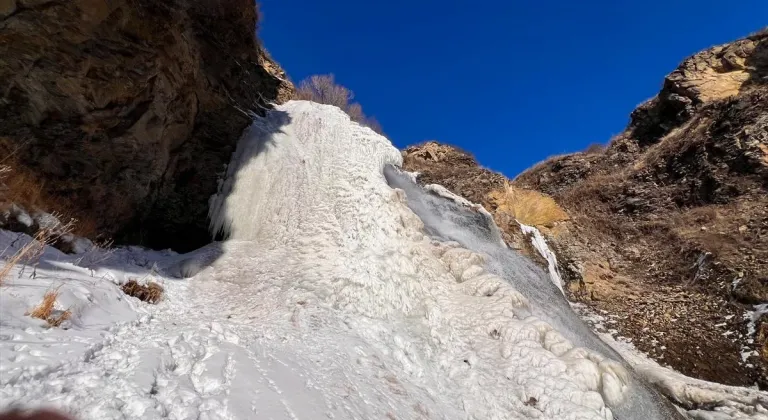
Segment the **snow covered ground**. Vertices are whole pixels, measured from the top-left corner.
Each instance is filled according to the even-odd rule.
[[[81,419],[573,419],[625,419],[675,418],[676,414],[663,399],[646,398],[631,378],[630,363],[567,339],[582,333],[557,330],[521,291],[488,269],[488,257],[458,244],[426,237],[423,221],[410,209],[404,191],[390,188],[383,174],[385,164],[399,165],[401,155],[386,139],[354,123],[337,108],[304,102],[289,102],[258,122],[240,143],[221,194],[212,201],[213,228],[231,232],[231,239],[188,255],[123,248],[88,268],[100,255],[82,259],[47,250],[33,278],[16,266],[0,290],[0,410],[13,405],[57,407]],[[55,329],[25,315],[50,288],[60,290],[57,310],[73,309],[74,318]],[[122,294],[117,285],[132,278],[163,283],[166,298],[158,305],[149,305]],[[766,394],[750,390],[753,401],[725,414],[758,419]],[[562,301],[562,295],[546,277],[541,288]],[[2,231],[0,250],[17,237]],[[197,274],[184,281],[169,274]],[[681,396],[695,396],[689,388],[678,391]]]

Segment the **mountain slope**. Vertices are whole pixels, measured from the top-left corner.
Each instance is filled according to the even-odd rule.
[[[555,240],[566,259],[582,267],[581,295],[597,307],[617,311],[616,301],[629,299],[635,307],[619,323],[640,348],[687,373],[709,379],[745,385],[757,382],[766,387],[767,348],[749,344],[751,339],[765,340],[764,336],[747,338],[748,326],[744,319],[753,304],[768,303],[768,86],[768,34],[764,33],[707,50],[686,60],[666,78],[661,94],[634,110],[629,127],[600,154],[578,154],[550,159],[515,178],[515,185],[550,193],[573,217],[573,228]],[[640,299],[632,297],[639,289]]]
[[[511,188],[534,190],[553,197],[569,216],[542,228],[559,256],[563,277],[570,282],[570,297],[611,315],[611,326],[657,360],[695,377],[732,384],[767,386],[768,334],[760,324],[754,305],[768,302],[768,75],[768,33],[762,32],[740,41],[706,50],[684,61],[665,81],[661,93],[633,112],[629,127],[604,150],[554,157],[531,168],[511,182]],[[515,224],[502,222],[514,218],[494,198],[505,193],[504,178],[478,166],[471,157],[445,146],[431,144],[405,149],[404,168],[420,172],[427,182],[443,183],[458,195],[473,195],[490,210],[512,243],[519,243],[520,234]],[[452,180],[465,176],[467,181],[482,178],[489,182],[459,184]]]

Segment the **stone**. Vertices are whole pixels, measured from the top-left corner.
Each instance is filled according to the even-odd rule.
[[[17,8],[16,0],[0,0],[0,20],[2,20],[13,14]]]

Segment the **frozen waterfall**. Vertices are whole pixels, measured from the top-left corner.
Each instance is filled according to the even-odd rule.
[[[324,378],[321,397],[329,407],[341,407],[334,418],[578,419],[671,419],[677,415],[674,408],[641,383],[617,354],[595,337],[570,308],[557,287],[531,262],[502,245],[497,229],[487,214],[431,191],[425,191],[397,169],[401,155],[384,137],[354,123],[336,107],[294,100],[272,111],[255,125],[239,145],[220,195],[212,199],[212,228],[230,233],[226,251],[209,275],[212,279],[238,284],[243,296],[257,297],[269,311],[256,318],[285,343],[281,350],[307,362],[303,366]]]

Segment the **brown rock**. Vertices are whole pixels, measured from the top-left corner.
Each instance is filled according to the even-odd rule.
[[[513,213],[508,211],[496,211],[499,205],[498,197],[491,193],[505,190],[509,180],[501,174],[482,167],[477,162],[471,154],[454,146],[441,144],[434,141],[429,141],[422,144],[408,147],[403,152],[403,166],[405,170],[419,173],[418,182],[422,184],[440,184],[452,192],[465,198],[474,203],[481,204],[492,213],[496,223],[500,228],[503,238],[511,248],[516,249],[535,259],[541,258],[530,245],[530,241],[523,235]]]
[[[503,188],[506,178],[502,175],[493,171],[480,167],[472,155],[454,146],[442,145],[432,140],[423,144],[406,148],[403,152],[404,160],[403,166],[406,170],[420,173],[419,181],[425,184],[437,183],[473,202],[485,205],[487,194],[493,190]]]
[[[659,95],[642,105],[632,113],[629,130],[639,143],[645,145],[653,143],[676,127],[688,120],[703,107],[714,102],[725,100],[756,89],[760,90],[768,73],[768,48],[765,41],[768,36],[764,30],[750,37],[703,51],[685,60],[678,68],[665,78],[664,86]]]
[[[266,102],[287,100],[293,88],[280,68],[272,61],[254,37],[257,15],[252,0],[171,1],[23,0],[25,10],[0,21],[0,93],[0,150],[14,154],[16,173],[32,173],[44,184],[45,202],[37,203],[47,211],[66,211],[82,221],[93,223],[100,234],[117,236],[118,241],[188,250],[207,243],[207,203],[242,131],[252,121],[247,112],[259,113]]]
[[[65,415],[64,414],[49,410],[39,410],[30,412],[12,411],[0,413],[0,420],[72,420],[72,418]]]
[[[736,286],[733,288],[732,295],[739,301],[749,304],[757,304],[768,303],[768,278],[747,277],[741,279],[736,282]]]
[[[1,20],[6,18],[15,12],[17,7],[16,0],[0,0],[0,20]]]

